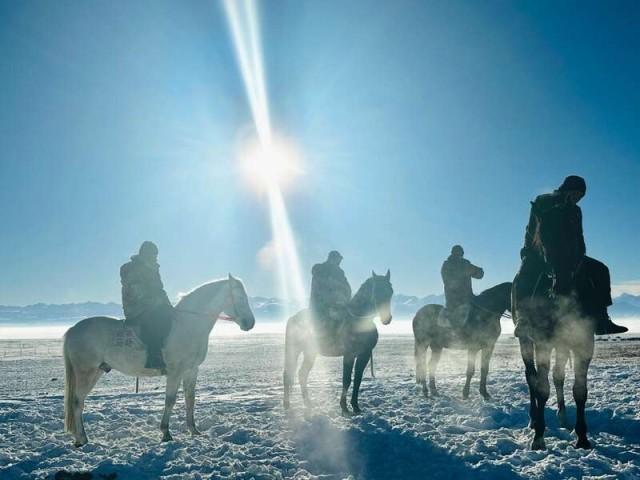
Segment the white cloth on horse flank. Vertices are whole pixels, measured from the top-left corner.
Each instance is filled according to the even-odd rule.
[[[448,329],[455,328],[459,328],[463,326],[471,310],[471,304],[463,304],[454,309],[442,308],[438,316],[437,323],[439,327]]]
[[[142,351],[146,350],[146,347],[138,335],[135,328],[127,327],[123,327],[115,330],[113,338],[113,343],[114,347],[119,348],[125,348],[135,350]]]

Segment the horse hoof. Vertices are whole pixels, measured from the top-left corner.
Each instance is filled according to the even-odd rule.
[[[192,436],[200,436],[203,434],[197,429],[195,428],[190,431],[190,432]]]
[[[492,400],[492,396],[487,392],[481,392],[481,395],[485,401],[488,401]]]
[[[586,438],[579,438],[575,446],[576,449],[592,449],[592,445],[590,441],[585,437]]]
[[[464,388],[462,395],[463,400],[467,400],[469,398],[470,392],[469,390],[465,389]]]
[[[540,438],[534,438],[531,444],[531,450],[545,450],[546,448],[545,442],[543,437],[538,437]]]
[[[290,408],[290,401],[288,400],[284,400],[283,403],[283,407],[286,411],[287,410]]]
[[[171,434],[167,432],[168,433],[163,434],[162,441],[163,442],[168,442],[173,440],[173,438]]]
[[[352,404],[353,412],[354,415],[358,415],[362,413],[362,411],[358,405],[357,404],[355,405]]]
[[[74,443],[74,447],[76,448],[80,448],[86,444],[88,444],[87,443],[86,439],[85,441],[75,441]]]

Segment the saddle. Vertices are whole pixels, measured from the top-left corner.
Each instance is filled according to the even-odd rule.
[[[338,308],[331,317],[325,312],[312,314],[312,325],[316,341],[321,352],[326,355],[336,355],[341,354],[343,343],[344,326],[345,326],[347,313],[346,308]]]

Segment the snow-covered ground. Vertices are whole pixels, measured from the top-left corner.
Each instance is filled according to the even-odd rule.
[[[559,428],[554,416],[555,394],[548,410],[547,452],[529,452],[530,431],[526,428],[528,395],[516,341],[507,337],[499,340],[488,384],[493,401],[483,402],[475,390],[468,402],[461,399],[466,353],[446,350],[439,368],[440,397],[425,399],[415,385],[412,336],[383,335],[375,351],[376,379],[371,379],[368,371],[360,395],[364,415],[349,418],[341,417],[338,404],[341,376],[341,359],[319,359],[311,375],[310,389],[316,405],[311,411],[303,408],[298,388],[294,390],[292,410],[285,412],[282,407],[283,336],[274,334],[253,334],[211,337],[210,353],[202,367],[197,390],[196,418],[203,436],[191,438],[186,429],[181,395],[172,420],[173,443],[160,443],[159,422],[164,400],[161,379],[141,379],[141,393],[133,394],[134,380],[115,372],[105,375],[87,401],[85,421],[90,443],[79,450],[72,447],[71,437],[63,433],[63,368],[59,340],[0,341],[0,478],[52,478],[58,471],[89,471],[99,474],[117,473],[119,479],[152,478],[182,479],[213,478],[355,478],[378,479],[407,478],[476,478],[499,479],[522,478],[640,478],[640,341],[598,342],[596,356],[589,374],[588,422],[594,451],[574,450],[574,434]],[[571,398],[570,368],[566,390]],[[573,417],[575,413],[571,399],[568,413]]]

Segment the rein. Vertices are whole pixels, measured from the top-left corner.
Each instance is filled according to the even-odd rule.
[[[489,314],[496,314],[499,313],[488,309],[481,306],[476,303],[472,303],[473,307],[482,311]],[[501,317],[510,318],[512,317],[506,313],[506,311],[502,313]]]
[[[500,313],[488,309],[483,307],[476,302],[474,302],[476,301],[472,302],[473,307],[478,309],[486,313],[491,314],[495,314]],[[500,318],[504,318],[511,319],[513,318],[511,314],[507,313],[506,308],[505,309],[501,314]]]

